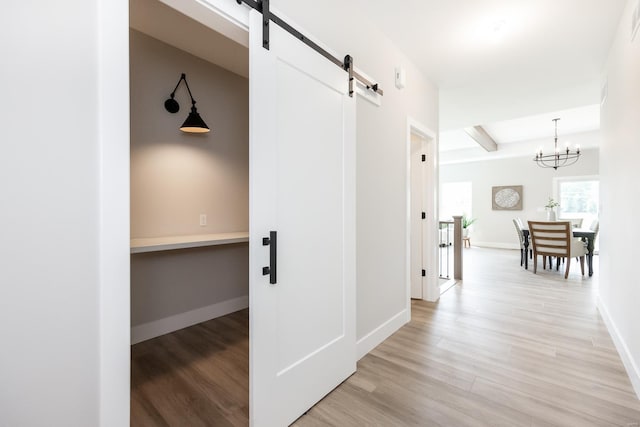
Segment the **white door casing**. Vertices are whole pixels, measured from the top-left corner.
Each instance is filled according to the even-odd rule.
[[[256,11],[250,11],[250,417],[253,426],[287,426],[356,370],[355,330],[355,100],[348,96],[347,74],[274,24],[270,24],[270,50],[262,49],[262,15]],[[272,229],[278,232],[277,257],[277,283],[272,285],[261,269],[269,264],[269,248],[261,241]]]
[[[426,153],[426,163],[422,163],[422,206],[427,218],[421,222],[422,228],[421,234],[422,238],[422,264],[426,271],[426,276],[422,280],[422,299],[429,301],[437,301],[440,295],[438,280],[438,184],[438,148],[436,134],[428,128],[409,116],[407,119],[406,150],[407,171],[406,178],[406,199],[407,203],[406,244],[407,257],[406,264],[406,278],[407,312],[410,317],[410,299],[412,295],[412,229],[416,227],[412,225],[413,218],[411,214],[412,206],[412,141],[421,140],[422,153]]]

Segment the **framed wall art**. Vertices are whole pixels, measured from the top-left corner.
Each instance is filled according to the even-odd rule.
[[[523,185],[517,185],[515,186],[496,186],[492,187],[492,210],[523,210]]]

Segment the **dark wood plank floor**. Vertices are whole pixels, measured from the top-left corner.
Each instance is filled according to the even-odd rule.
[[[435,304],[418,301],[412,302],[412,321],[358,362],[358,371],[296,422],[295,426],[576,426],[633,426],[640,422],[640,405],[609,335],[595,307],[597,276],[582,279],[576,267],[565,281],[562,272],[542,270],[536,275],[519,267],[519,252],[474,248],[465,250],[465,282],[452,288]],[[248,425],[248,313],[244,311],[132,346],[132,426],[207,426]]]
[[[249,374],[248,309],[237,312],[132,346],[131,407],[131,427],[174,426],[248,426]]]

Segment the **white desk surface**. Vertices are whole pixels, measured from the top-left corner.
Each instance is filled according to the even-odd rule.
[[[190,248],[211,246],[247,242],[249,241],[249,232],[234,232],[232,233],[222,233],[212,234],[192,235],[170,236],[164,237],[131,239],[130,246],[132,254]]]

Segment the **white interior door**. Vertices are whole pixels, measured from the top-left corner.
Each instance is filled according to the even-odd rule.
[[[416,299],[424,299],[424,291],[423,293],[425,277],[422,275],[422,271],[425,267],[424,259],[425,231],[424,222],[427,220],[422,218],[422,212],[425,210],[424,205],[425,171],[424,162],[422,162],[422,155],[425,154],[424,141],[417,135],[411,133],[410,160],[410,215],[411,219],[410,228],[410,268],[411,298]]]
[[[348,81],[346,73],[272,23],[270,27],[270,51],[262,48],[262,15],[252,10],[250,18],[250,401],[251,422],[255,426],[285,426],[292,422],[356,370],[355,335],[355,101],[348,96]],[[262,269],[270,264],[270,246],[263,246],[263,237],[268,237],[271,231],[277,231],[277,283],[272,284]]]

